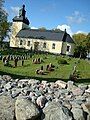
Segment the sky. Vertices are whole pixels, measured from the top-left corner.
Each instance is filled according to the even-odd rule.
[[[57,28],[63,30],[66,28],[67,32],[71,35],[77,33],[89,33],[90,31],[90,0],[5,0],[4,8],[5,8],[8,13],[8,20],[11,21],[17,15],[20,8],[22,8],[22,5],[25,4],[26,10],[26,15],[30,22],[30,26],[32,29],[36,29],[41,27],[45,27],[47,29],[53,29]]]

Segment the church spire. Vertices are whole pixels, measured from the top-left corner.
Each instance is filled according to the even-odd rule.
[[[23,5],[21,9],[19,11],[19,17],[21,17],[25,18],[26,11],[25,10],[25,5]]]
[[[23,5],[21,9],[19,11],[19,16],[20,17],[16,16],[13,18],[13,22],[19,22],[19,21],[24,23],[28,25],[29,25],[29,21],[25,15],[26,15],[25,5]]]

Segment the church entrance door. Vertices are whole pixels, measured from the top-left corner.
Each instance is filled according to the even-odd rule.
[[[39,42],[34,42],[34,50],[37,51],[38,51]]]

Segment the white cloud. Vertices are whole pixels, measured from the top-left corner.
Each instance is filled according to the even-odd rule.
[[[70,34],[71,37],[73,34],[77,34],[82,33],[87,35],[88,33],[84,31],[80,30],[76,31],[78,32],[73,32],[70,26],[66,24],[62,24],[64,25],[59,25],[58,24],[57,29],[63,30],[61,31],[65,31],[66,28],[67,33]]]
[[[67,33],[71,35],[72,37],[73,31],[72,33],[71,27],[65,24],[61,25],[58,25],[57,28],[58,29],[62,30],[63,32],[66,28]]]
[[[69,24],[74,23],[80,24],[81,23],[85,22],[86,20],[85,16],[83,15],[78,11],[74,11],[74,13],[70,16],[68,16],[66,17]]]
[[[33,29],[37,29],[39,28],[33,27],[30,28]]]
[[[88,33],[80,30],[75,33],[76,34],[83,33],[84,34],[88,34]]]
[[[17,16],[19,15],[19,9],[21,8],[17,7],[11,7],[12,12]]]

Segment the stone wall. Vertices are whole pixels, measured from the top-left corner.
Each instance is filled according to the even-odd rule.
[[[78,86],[75,85],[73,81],[68,81],[67,83],[63,81],[59,80],[55,82],[39,81],[40,80],[30,79],[14,79],[7,75],[2,75],[4,76],[0,76],[0,120],[90,120],[90,85],[79,84]]]

